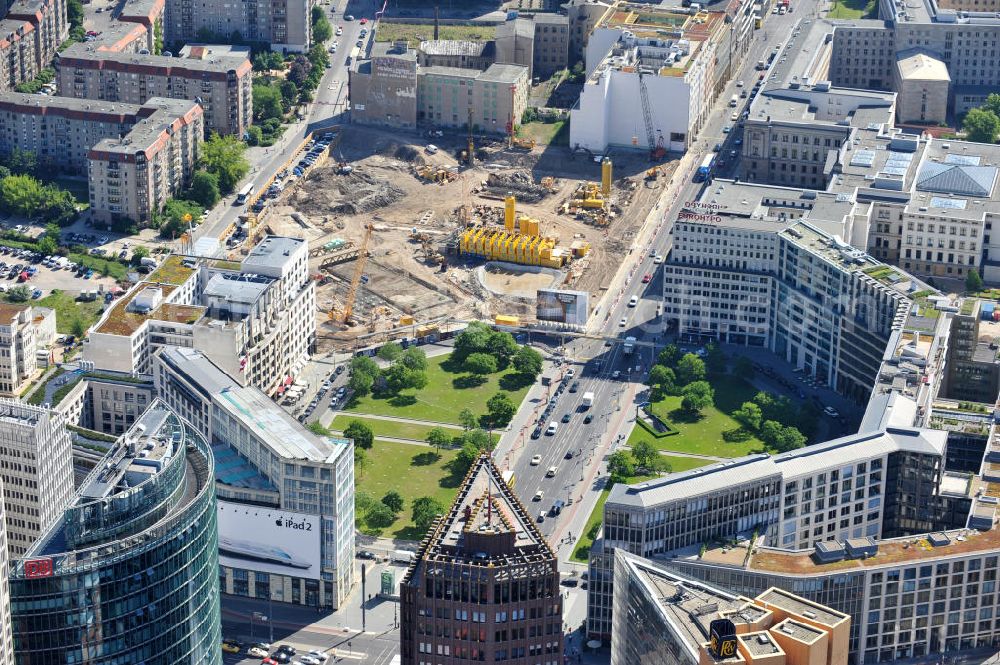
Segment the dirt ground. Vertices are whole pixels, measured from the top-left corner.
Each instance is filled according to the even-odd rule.
[[[600,165],[587,153],[572,155],[567,147],[539,147],[532,151],[510,150],[497,140],[476,146],[481,158],[472,168],[459,165],[455,155],[466,143],[463,135],[430,139],[351,125],[327,165],[317,169],[282,198],[269,225],[275,229],[297,229],[310,240],[312,272],[327,275],[317,290],[317,306],[324,312],[342,307],[356,264],[353,258],[339,262],[339,252],[362,245],[368,222],[373,225],[367,262],[355,306],[356,333],[388,329],[403,315],[413,316],[418,323],[443,317],[464,318],[517,313],[530,319],[534,311],[522,298],[504,298],[483,290],[473,271],[483,262],[449,253],[465,223],[461,210],[472,210],[472,223],[502,220],[503,193],[507,183],[531,203],[518,199],[517,212],[539,220],[541,235],[556,237],[566,249],[576,239],[590,242],[590,255],[572,262],[566,270],[562,288],[590,291],[596,299],[624,259],[631,241],[668,180],[674,163],[662,164],[667,174],[650,183],[645,181],[645,170],[651,166],[642,153],[611,154],[615,169],[612,200],[618,211],[607,227],[598,227],[559,211],[581,182],[600,182]],[[455,174],[448,182],[431,182],[416,176],[415,169],[428,164]],[[544,176],[556,179],[549,193],[539,184]],[[329,251],[322,248],[335,238],[347,244]],[[431,139],[440,149],[433,155],[423,149]],[[526,279],[512,279],[510,284],[520,292]],[[335,327],[324,324],[322,333],[333,335]],[[351,173],[343,173],[342,165],[351,166]],[[444,258],[444,271],[435,259]]]

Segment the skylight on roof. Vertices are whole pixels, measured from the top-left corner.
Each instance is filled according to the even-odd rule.
[[[866,167],[872,166],[875,158],[875,150],[858,150],[853,153],[850,163],[851,166]]]
[[[945,209],[951,209],[962,210],[966,209],[968,201],[965,199],[960,199],[944,197],[931,197],[930,202],[930,207]]]
[[[981,164],[981,156],[972,155],[948,154],[945,158],[944,163],[951,164],[977,166]]]

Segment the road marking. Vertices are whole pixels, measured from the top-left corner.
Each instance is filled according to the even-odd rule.
[[[333,654],[334,658],[344,658],[356,660],[362,660],[367,657],[367,653],[354,651],[350,652],[345,652],[338,649],[334,649]]]

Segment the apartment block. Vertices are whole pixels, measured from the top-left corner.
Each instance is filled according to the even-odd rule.
[[[205,130],[242,137],[252,121],[252,99],[251,64],[244,52],[206,57],[171,57],[95,51],[87,44],[77,44],[60,53],[56,61],[58,94],[69,97],[135,104],[143,104],[156,97],[196,101],[203,108]]]
[[[193,2],[182,2],[171,0],[166,4],[164,28],[167,43],[197,41],[202,39],[206,31],[219,41],[226,41],[235,33],[248,42],[267,42],[273,50],[288,52],[306,52],[312,43],[310,14],[312,3],[307,0],[277,0],[273,1],[257,0],[238,4],[214,0],[197,0]]]
[[[532,15],[520,15],[497,26],[496,39],[496,57],[498,63],[523,65],[528,68],[530,77],[547,78],[556,72],[569,66],[570,24],[568,16],[563,14],[537,13]]]
[[[106,138],[92,145],[87,154],[87,167],[93,221],[115,228],[131,223],[145,225],[166,202],[190,184],[199,157],[204,135],[203,112],[198,104],[190,101],[152,98],[141,106],[122,105],[135,110],[135,120],[123,138]]]
[[[242,561],[222,560],[221,577],[224,593],[307,605],[319,608],[336,609],[344,603],[356,583],[354,556],[354,448],[350,440],[313,435],[256,387],[244,387],[197,350],[167,346],[156,355],[153,373],[158,396],[183,416],[211,443],[216,465],[216,494],[227,510],[240,511],[271,508],[310,518],[318,523],[314,547],[293,552],[297,560],[291,570],[278,571],[254,565],[252,557]],[[247,537],[220,524],[220,543]]]
[[[109,308],[84,342],[84,358],[94,363],[95,368],[126,373],[150,374],[154,352],[163,347],[176,346],[198,349],[242,386],[255,386],[272,395],[298,370],[315,342],[315,284],[308,276],[306,242],[297,238],[265,237],[246,258],[238,271],[230,263],[174,255],[167,258],[160,267]]]
[[[71,441],[62,416],[42,407],[32,406],[16,400],[4,399],[0,401],[0,475],[4,490],[3,497],[9,558],[18,558],[28,551],[44,531],[61,519],[63,510],[69,505],[74,491],[74,483]]]
[[[117,21],[123,23],[129,23],[141,25],[145,30],[145,43],[144,47],[149,53],[159,55],[162,49],[164,34],[164,19],[166,0],[131,0],[122,7],[117,16]]]
[[[70,173],[88,173],[90,185],[90,204],[96,221],[110,225],[122,220],[145,221],[171,196],[188,185],[198,157],[203,136],[202,109],[192,101],[151,98],[142,106],[16,93],[0,93],[0,153],[6,154],[18,148],[34,153],[43,167]]]
[[[3,500],[0,500],[0,662],[13,662],[14,658],[12,628],[8,577],[10,570],[10,558],[8,552],[8,546],[6,534],[6,516]],[[0,482],[0,499],[4,490],[1,480]]]
[[[754,598],[734,594],[712,585],[679,574],[655,562],[616,550],[614,568],[615,582],[614,597],[616,621],[611,639],[611,664],[616,665],[651,662],[694,665],[708,665],[721,662],[738,662],[780,665],[847,665],[850,616],[777,588],[771,588]]]
[[[691,14],[684,10],[616,3],[598,23],[589,36],[586,48],[586,79],[578,106],[571,110],[570,144],[598,152],[614,147],[647,149],[650,145],[683,152],[691,145],[707,118],[714,98],[723,37],[728,30],[723,13],[709,12]],[[649,110],[652,136],[647,135],[644,108]],[[662,31],[663,24],[673,25],[670,36]]]
[[[896,74],[897,62],[916,49],[939,62],[947,77],[938,72],[933,75],[939,83],[934,90],[947,89],[948,112],[957,116],[982,103],[990,92],[995,92],[1000,84],[1000,63],[998,59],[997,40],[1000,35],[1000,19],[996,14],[995,3],[983,3],[977,6],[964,0],[935,2],[928,0],[906,3],[895,0],[881,0],[879,4],[879,20],[844,23],[835,27],[833,56],[830,63],[830,77],[835,86],[892,89],[898,79]],[[922,106],[923,86],[905,86],[897,91],[900,95],[914,95],[919,97],[900,106],[907,109]],[[933,106],[936,100],[928,95],[927,102]]]
[[[458,489],[458,496],[445,515],[438,517],[429,534],[424,538],[400,585],[400,644],[403,665],[416,665],[429,662],[449,665],[472,661],[497,662],[506,661],[558,665],[563,663],[563,608],[556,554],[549,546],[526,507],[519,500],[488,455],[475,461]]]
[[[54,56],[58,47],[68,35],[69,26],[67,21],[65,0],[18,0],[7,7],[6,14],[0,22],[0,91],[10,90],[20,83],[33,79],[42,68],[46,67]]]

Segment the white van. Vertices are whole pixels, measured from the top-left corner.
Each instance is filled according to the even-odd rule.
[[[414,552],[405,550],[398,550],[393,552],[393,554],[391,558],[393,563],[410,564],[413,560],[415,555]]]
[[[634,295],[630,298],[628,305],[628,307],[636,307],[638,303],[638,296]]]

